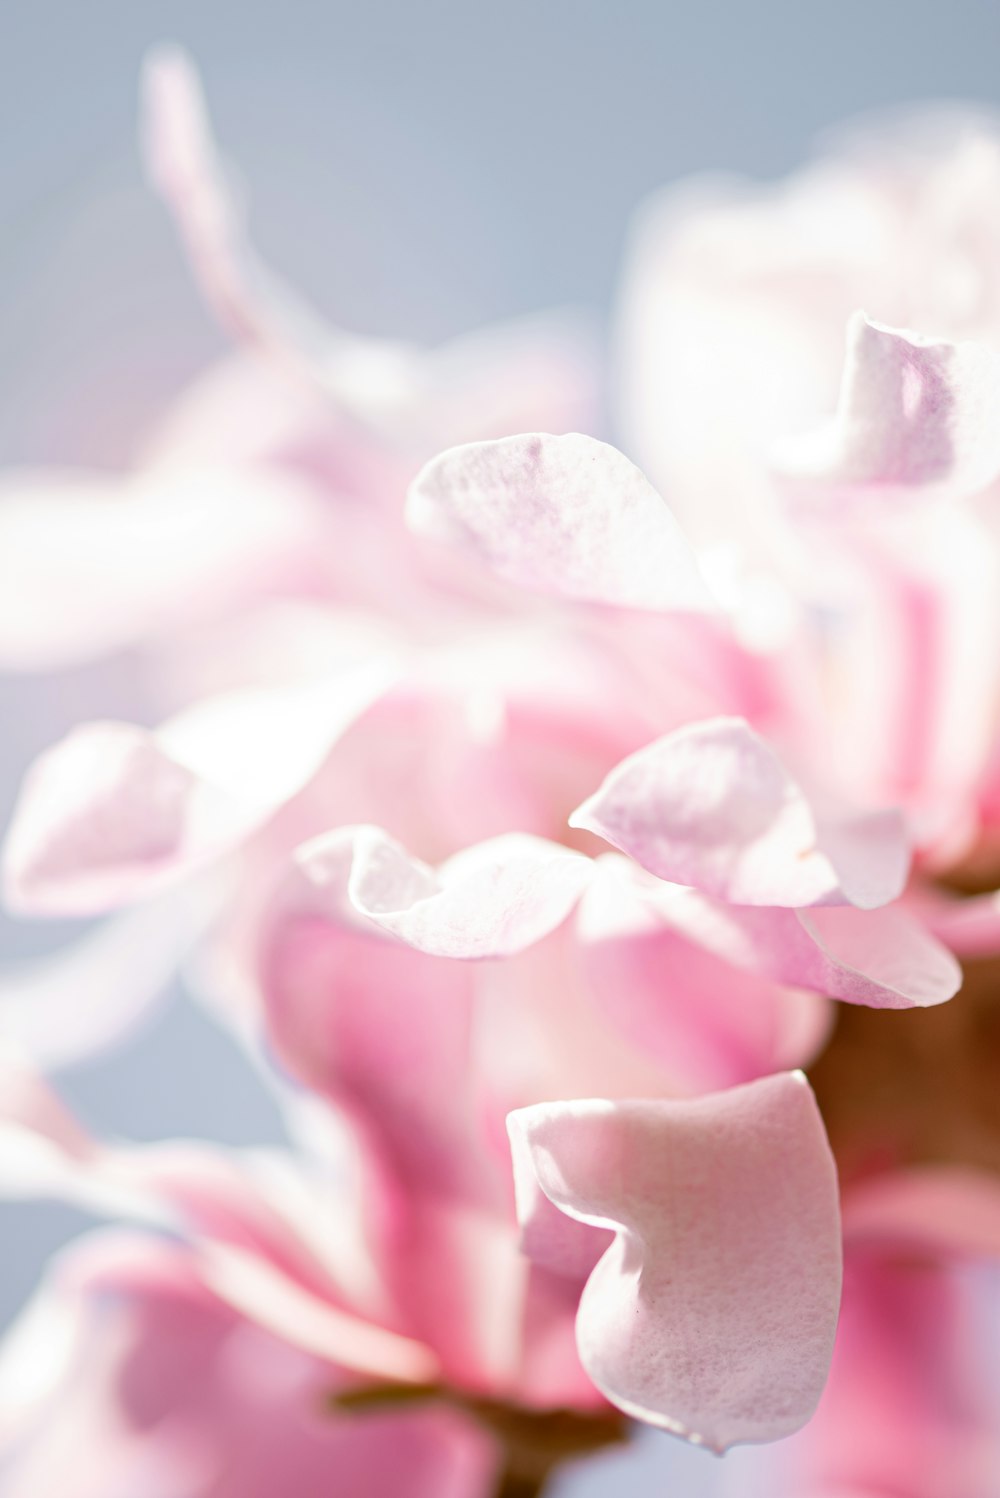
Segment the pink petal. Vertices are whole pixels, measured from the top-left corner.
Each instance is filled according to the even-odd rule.
[[[715,607],[692,552],[669,510],[638,469],[613,448],[586,436],[530,434],[451,449],[428,463],[411,486],[408,502],[408,522],[418,533],[454,546],[515,584],[591,601],[640,608],[704,612]]]
[[[643,889],[644,897],[671,929],[740,969],[764,976],[776,982],[810,989],[836,999],[881,1008],[925,1007],[949,1000],[958,990],[962,980],[961,968],[950,952],[899,904],[867,912],[843,906],[799,910],[731,906],[695,891],[648,884]]]
[[[739,945],[740,918],[765,914],[719,905],[719,930],[702,931],[693,919],[689,931],[683,918],[672,920],[678,906],[687,910],[690,903],[714,904],[695,892],[671,888],[672,898],[648,896],[646,886],[628,878],[628,866],[611,854],[599,864],[600,875],[584,895],[575,924],[583,979],[608,1028],[628,1038],[643,1057],[659,1066],[662,1074],[657,1091],[683,1096],[735,1086],[773,1072],[809,1064],[822,1045],[834,1020],[834,1008],[816,994],[785,986],[790,980],[761,963],[755,968]],[[651,1095],[650,1083],[646,1081],[631,1094]]]
[[[891,1256],[846,1254],[842,1316],[828,1384],[814,1419],[792,1439],[765,1451],[741,1453],[736,1469],[737,1491],[748,1498],[768,1498],[785,1493],[819,1498],[873,1498],[899,1494],[909,1498],[988,1498],[1000,1483],[1000,1413],[995,1372],[997,1311],[995,1279],[928,1262],[918,1248]],[[759,1484],[747,1478],[759,1472]]]
[[[80,727],[38,760],[26,780],[6,843],[4,861],[6,899],[13,908],[37,913],[83,915],[114,907],[168,882],[178,867],[191,868],[223,851],[241,831],[240,807],[162,751],[152,733],[125,723],[105,722]]]
[[[350,666],[334,677],[278,689],[245,689],[196,705],[153,732],[128,724],[109,722],[82,726],[35,762],[22,790],[3,854],[7,900],[18,910],[61,915],[96,914],[163,889],[230,851],[250,835],[314,775],[339,737],[385,688],[389,678],[385,660]]]
[[[45,471],[8,474],[0,485],[0,668],[19,671],[49,670],[85,662],[187,624],[217,618],[250,596],[315,587],[319,572],[312,549],[318,533],[316,515],[303,483],[289,474],[233,472],[203,467],[174,472],[168,481],[149,473],[129,479]]]
[[[970,342],[955,344],[885,327],[858,312],[848,324],[848,351],[837,414],[829,428],[815,435],[783,444],[778,460],[787,473],[843,485],[945,491],[954,497],[983,490],[1000,472],[1000,357],[991,348]]]
[[[200,1279],[219,1298],[295,1346],[362,1375],[421,1384],[437,1377],[438,1361],[425,1345],[378,1322],[387,1318],[376,1287],[365,1285],[364,1256],[372,1254],[368,1223],[359,1220],[366,1206],[327,1179],[312,1181],[311,1228],[308,1189],[294,1190],[295,1166],[280,1156],[270,1163],[258,1155],[235,1156],[209,1146],[177,1144],[108,1148],[95,1143],[76,1123],[40,1077],[14,1060],[0,1057],[0,1197],[59,1197],[97,1213],[153,1224],[185,1239],[197,1251],[193,1261]],[[377,1307],[372,1320],[357,1309],[359,1299]],[[325,1218],[321,1235],[314,1226]]]
[[[849,903],[865,908],[886,904],[903,890],[910,855],[900,816],[890,812],[820,823],[805,795],[764,740],[740,718],[720,718],[682,728],[630,756],[612,771],[600,789],[573,814],[569,824],[600,835],[659,877],[738,904],[788,906]]]
[[[627,1413],[719,1451],[737,1442],[776,1440],[801,1427],[815,1408],[828,1372],[839,1306],[841,1257],[836,1173],[816,1104],[802,1074],[782,1074],[724,1093],[686,1102],[542,1104],[510,1115],[510,1131],[522,1134],[541,1188],[553,1203],[579,1222],[616,1229],[616,1237],[586,1283],[576,1330],[582,1363],[600,1390]]]
[[[30,962],[0,968],[0,1032],[46,1071],[74,1065],[117,1044],[150,1017],[190,948],[217,912],[217,899],[201,884],[192,889],[118,917],[55,954]]]
[[[591,878],[591,861],[560,846],[526,834],[506,834],[466,850],[445,862],[436,873],[376,827],[343,828],[313,840],[299,849],[295,861],[311,884],[332,897],[331,909],[357,913],[421,951],[433,955],[457,958],[505,957],[535,943],[564,920]]]
[[[206,300],[224,327],[235,337],[261,348],[297,377],[316,382],[337,400],[343,410],[363,423],[379,425],[413,398],[419,367],[417,353],[406,346],[355,337],[331,327],[260,261],[246,237],[241,205],[229,185],[215,145],[199,77],[189,57],[177,47],[155,49],[146,60],[142,89],[144,153],[149,176],[175,218],[193,273]]]
[[[445,1374],[461,1386],[506,1391],[512,1398],[588,1405],[597,1397],[579,1366],[572,1337],[574,1287],[529,1265],[518,1252],[503,1128],[504,1109],[491,1098],[483,1076],[495,1047],[480,1035],[482,1016],[475,984],[491,972],[515,972],[518,960],[473,965],[434,958],[372,930],[312,911],[301,887],[265,936],[259,965],[270,1035],[282,1063],[351,1118],[396,1182],[380,1266],[407,1315],[407,1327],[436,1351]]]
[[[945,1262],[967,1259],[1000,1260],[1000,1185],[992,1174],[968,1167],[952,1166],[930,1166],[901,1171],[860,1183],[847,1194],[844,1205],[844,1235],[853,1250],[890,1256],[896,1253],[930,1255]]]
[[[60,1257],[30,1308],[0,1350],[0,1475],[8,1498],[179,1498],[280,1498],[287,1493],[318,1494],[333,1485],[356,1498],[486,1498],[493,1491],[497,1456],[493,1442],[462,1414],[436,1406],[379,1410],[360,1416],[339,1412],[330,1401],[340,1382],[327,1366],[239,1317],[205,1291],[184,1248],[167,1242],[103,1235],[85,1239]]]

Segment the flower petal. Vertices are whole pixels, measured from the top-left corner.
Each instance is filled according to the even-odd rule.
[[[72,1066],[121,1042],[152,1014],[191,947],[218,911],[218,899],[199,881],[193,887],[117,917],[63,949],[37,960],[0,967],[0,1034],[46,1071]]]
[[[127,723],[107,722],[80,726],[36,762],[23,787],[4,851],[4,877],[8,902],[19,910],[45,914],[82,915],[99,913],[165,888],[236,847],[313,776],[338,738],[384,689],[390,677],[386,661],[349,665],[337,676],[283,688],[238,690],[196,705],[152,732]]]
[[[409,489],[407,520],[417,533],[451,544],[514,584],[596,602],[638,608],[705,612],[715,608],[692,551],[669,510],[637,468],[613,448],[587,436],[529,434],[453,448],[428,463]]]
[[[857,312],[848,324],[848,350],[837,414],[828,427],[812,436],[784,443],[777,458],[782,469],[794,477],[809,477],[838,485],[921,490],[958,496],[981,491],[1000,474],[1000,357],[992,349],[972,342],[952,343],[886,327]]]
[[[847,906],[796,910],[730,905],[703,895],[698,891],[648,882],[643,887],[644,896],[670,928],[740,969],[759,974],[776,982],[812,990],[840,1000],[880,1008],[924,1007],[947,1001],[958,991],[962,980],[961,968],[951,953],[900,904],[864,912]]]
[[[719,718],[681,728],[627,758],[611,772],[600,789],[573,814],[569,824],[602,836],[659,878],[691,886],[736,904],[786,906],[850,903],[865,908],[886,904],[902,891],[910,861],[901,817],[891,811],[821,823],[806,797],[765,741],[740,718]]]
[[[460,1413],[431,1404],[353,1414],[337,1409],[332,1396],[343,1381],[331,1367],[240,1316],[205,1289],[183,1245],[121,1234],[93,1234],[74,1245],[56,1260],[36,1298],[0,1348],[0,1478],[7,1498],[134,1498],[277,1498],[286,1492],[319,1493],[334,1483],[355,1498],[485,1498],[493,1491],[497,1454],[492,1440]]]
[[[592,861],[546,840],[526,834],[504,834],[457,854],[433,872],[377,827],[344,828],[310,841],[298,850],[295,861],[311,883],[332,897],[331,910],[359,915],[425,953],[452,958],[484,958],[511,955],[538,941],[565,919],[591,878]]]
[[[543,1104],[511,1114],[509,1128],[523,1137],[520,1161],[528,1157],[546,1196],[568,1216],[617,1233],[586,1284],[577,1318],[578,1345],[583,1365],[603,1393],[627,1413],[719,1451],[741,1441],[776,1440],[799,1428],[811,1415],[821,1394],[831,1358],[840,1297],[841,1251],[836,1172],[815,1101],[802,1074],[783,1074],[694,1101]]]

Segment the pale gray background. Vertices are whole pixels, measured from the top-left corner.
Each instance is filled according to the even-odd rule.
[[[0,462],[122,463],[165,398],[224,346],[193,293],[164,215],[142,184],[134,142],[135,80],[144,49],[164,37],[184,42],[202,66],[220,136],[251,187],[256,237],[269,256],[335,319],[358,330],[435,340],[487,320],[553,304],[579,303],[606,315],[628,212],[649,189],[707,166],[775,176],[801,161],[815,132],[857,111],[932,97],[1000,104],[1000,3],[996,0],[762,0],[676,4],[663,0],[463,0],[191,0],[159,6],[136,0],[2,0],[0,63]],[[146,1139],[182,1131],[241,1141],[276,1138],[276,1120],[227,1042],[187,1005],[176,1002],[128,1053],[66,1077],[69,1095],[93,1123]],[[139,710],[126,667],[27,684],[0,681],[0,794],[5,809],[25,760],[80,716]],[[47,1254],[80,1219],[61,1208],[40,1208],[0,1214],[0,1320],[22,1301]],[[53,932],[6,923],[0,931],[4,957],[42,949]],[[699,1492],[708,1457],[679,1454],[675,1492]],[[628,1491],[651,1494],[664,1489],[663,1441]],[[623,1492],[624,1477],[596,1472],[574,1492]]]

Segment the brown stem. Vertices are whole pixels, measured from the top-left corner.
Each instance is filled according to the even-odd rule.
[[[334,1398],[336,1408],[360,1412],[401,1405],[433,1401],[447,1403],[466,1412],[494,1436],[504,1456],[496,1498],[539,1498],[551,1473],[564,1461],[627,1439],[626,1421],[614,1411],[585,1414],[571,1410],[533,1410],[496,1401],[465,1396],[454,1390],[434,1385],[414,1387],[382,1385],[348,1391]]]
[[[499,1485],[496,1491],[496,1498],[539,1498],[547,1481],[547,1473],[538,1479],[518,1473],[507,1466],[501,1474]]]

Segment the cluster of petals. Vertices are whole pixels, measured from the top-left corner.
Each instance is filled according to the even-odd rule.
[[[145,82],[145,155],[207,301],[241,348],[182,401],[133,474],[115,482],[57,474],[8,477],[0,507],[0,664],[32,672],[141,648],[167,687],[158,726],[109,719],[78,725],[28,770],[2,852],[5,901],[21,915],[106,918],[78,949],[0,985],[0,1195],[59,1196],[130,1226],[96,1232],[62,1255],[0,1354],[0,1474],[11,1494],[229,1498],[322,1491],[329,1471],[358,1498],[489,1498],[506,1458],[489,1410],[619,1412],[711,1449],[779,1442],[731,1469],[748,1491],[936,1498],[960,1427],[974,1439],[956,1498],[987,1498],[991,1413],[945,1356],[965,1265],[1000,1252],[1000,1193],[972,1172],[898,1169],[842,1189],[807,1076],[833,1025],[833,1001],[897,1011],[951,1001],[962,979],[955,952],[1000,950],[996,902],[946,900],[931,876],[988,857],[1000,818],[997,651],[1000,368],[985,307],[915,335],[851,310],[882,303],[865,271],[921,211],[916,172],[901,145],[884,148],[901,185],[889,219],[871,162],[849,156],[768,197],[691,194],[646,215],[625,297],[621,359],[630,443],[666,496],[621,451],[573,428],[593,425],[593,375],[579,342],[553,323],[497,331],[430,354],[328,329],[257,261],[217,156],[191,65],[168,51],[150,61]],[[44,1075],[121,1037],[183,961],[192,985],[257,1056],[284,1110],[291,1146],[279,1152],[97,1143],[64,1109]],[[817,275],[820,247],[794,234],[825,193],[872,236]],[[790,243],[798,256],[786,309],[766,315]],[[959,202],[941,262],[973,256]],[[921,1402],[923,1442],[902,1474],[909,1401]],[[969,177],[1000,168],[980,139]],[[910,1388],[933,1361],[939,1384]]]

